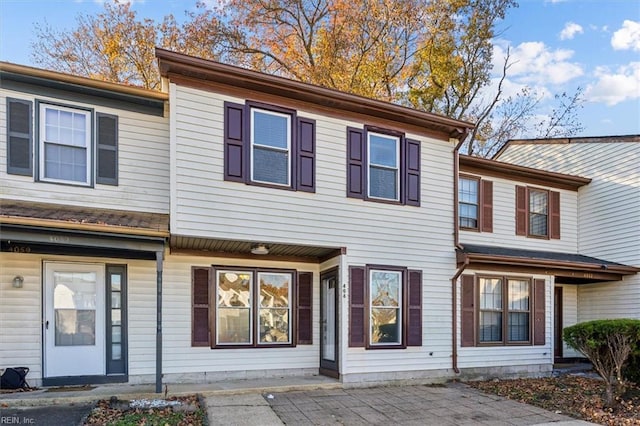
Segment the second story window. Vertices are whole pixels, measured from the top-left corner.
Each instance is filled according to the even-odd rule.
[[[535,238],[556,239],[560,238],[561,225],[560,214],[560,192],[543,189],[533,188],[522,186],[516,186],[516,219],[515,227],[516,235],[531,237]]]
[[[246,104],[224,103],[224,180],[262,186],[308,192],[315,192],[315,155],[316,145],[314,120],[298,116],[295,110],[248,101]]]
[[[477,229],[479,220],[479,180],[472,178],[460,178],[459,183],[459,227],[464,228]]]
[[[397,137],[374,133],[368,133],[368,179],[369,185],[368,189],[369,197],[389,200],[398,201],[399,197],[399,153],[400,139]]]
[[[46,101],[6,98],[7,118],[7,173],[34,177],[36,181],[77,185],[90,187],[94,184],[118,185],[119,130],[117,116],[95,111],[87,107],[56,104]]]
[[[364,129],[347,127],[347,197],[366,200],[416,206],[420,206],[421,180],[421,153],[419,141],[406,138],[403,134],[366,126]]]
[[[252,148],[251,181],[290,186],[291,164],[290,150],[291,146],[291,115],[253,108],[251,108],[251,144]]]
[[[40,146],[39,171],[40,179],[44,181],[65,182],[86,185],[90,185],[90,168],[92,156],[91,131],[91,116],[89,111],[56,106],[42,103],[40,107]]]
[[[548,192],[543,190],[539,190],[529,189],[529,234],[533,236],[539,236],[546,237],[548,234]]]

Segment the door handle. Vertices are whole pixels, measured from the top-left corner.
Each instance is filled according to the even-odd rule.
[[[46,322],[45,320],[45,329],[48,330],[49,323],[48,319]]]

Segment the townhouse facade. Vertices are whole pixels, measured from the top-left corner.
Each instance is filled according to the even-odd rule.
[[[557,345],[555,289],[563,287],[565,325],[578,320],[578,295],[584,283],[625,280],[639,270],[633,263],[595,252],[580,252],[579,221],[580,191],[592,184],[588,174],[577,171],[545,172],[520,165],[458,156],[457,149],[472,124],[159,49],[157,55],[164,85],[161,93],[4,63],[0,65],[0,166],[0,367],[23,365],[30,368],[30,381],[38,385],[111,382],[152,383],[205,382],[229,379],[324,374],[353,386],[400,381],[429,382],[464,376],[544,374],[551,370]]]

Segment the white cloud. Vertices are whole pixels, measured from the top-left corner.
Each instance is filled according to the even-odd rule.
[[[607,67],[600,67],[596,68],[595,73],[597,80],[595,84],[588,85],[585,91],[585,97],[588,101],[593,102],[604,103],[609,106],[612,106],[627,100],[640,99],[640,62],[634,62],[620,67],[613,72]]]
[[[615,31],[611,39],[611,45],[616,50],[629,50],[640,51],[640,22],[637,22],[629,20],[625,20],[621,29]]]
[[[508,71],[508,77],[520,83],[535,86],[558,85],[563,84],[584,74],[582,67],[578,64],[570,61],[574,54],[573,50],[561,49],[552,49],[541,42],[526,42],[510,49],[510,61],[511,65]],[[497,43],[494,47],[494,72],[501,72],[507,48]]]
[[[559,36],[561,40],[569,40],[574,38],[576,34],[582,34],[584,31],[582,26],[573,22],[567,22],[564,27]]]

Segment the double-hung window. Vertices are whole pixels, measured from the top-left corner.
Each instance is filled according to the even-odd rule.
[[[67,184],[90,187],[95,184],[118,185],[118,116],[112,115],[83,107],[65,106],[46,101],[6,98],[7,118],[7,173],[34,177],[36,181]]]
[[[291,115],[251,107],[251,181],[286,186],[290,186],[291,166]]]
[[[479,325],[478,336],[480,343],[530,343],[531,305],[531,282],[527,279],[517,279],[502,277],[480,277],[479,282]]]
[[[368,164],[368,197],[373,198],[395,201],[399,201],[400,181],[400,137],[392,136],[371,132],[367,132]]]
[[[349,270],[350,282],[349,346],[370,349],[401,349],[411,346],[422,346],[422,271],[396,266],[368,265],[366,266],[350,266]]]
[[[303,344],[312,344],[312,308],[313,274],[309,272],[299,272],[294,270],[276,269],[220,267],[192,267],[192,346],[208,346],[219,349],[293,346]]]
[[[224,103],[224,179],[228,181],[241,182],[246,184],[308,192],[315,192],[315,120],[299,116],[295,110],[261,103],[248,101],[246,104]]]
[[[561,239],[560,201],[560,192],[546,189],[533,188],[522,186],[516,186],[516,217],[515,230],[516,235],[526,236],[536,238]]]
[[[479,180],[471,178],[460,178],[459,183],[459,226],[462,228],[478,229],[479,223]]]
[[[529,234],[532,236],[539,236],[544,237],[548,236],[548,191],[533,189],[529,189]]]
[[[366,126],[362,129],[347,127],[347,197],[380,202],[420,206],[421,190],[421,141],[406,138],[404,134],[393,131]]]
[[[91,185],[92,153],[91,133],[92,123],[90,111],[69,108],[40,103],[40,156],[39,160],[40,180],[45,181],[62,182],[85,185]]]

